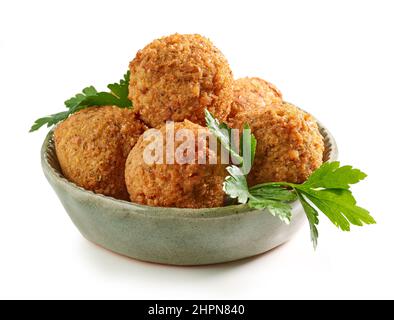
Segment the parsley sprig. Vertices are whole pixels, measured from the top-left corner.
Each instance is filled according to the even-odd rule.
[[[69,99],[64,102],[67,110],[61,112],[37,119],[29,131],[31,132],[35,131],[45,125],[50,127],[68,118],[72,114],[83,109],[94,106],[99,106],[114,105],[123,108],[132,108],[132,103],[128,98],[128,90],[130,75],[129,70],[118,83],[109,84],[107,87],[111,92],[99,92],[92,86],[87,87],[82,90],[82,92]]]
[[[290,203],[298,199],[302,205],[309,223],[311,239],[315,249],[317,245],[319,217],[319,211],[327,216],[332,223],[343,231],[350,231],[350,225],[362,226],[364,224],[376,224],[375,220],[367,210],[357,205],[356,201],[350,190],[350,186],[364,179],[367,175],[361,171],[350,166],[340,166],[340,162],[326,162],[318,169],[302,184],[283,182],[273,182],[260,184],[252,187],[248,187],[246,171],[244,169],[244,159],[241,152],[239,154],[236,150],[242,150],[242,146],[235,148],[230,144],[229,138],[231,130],[227,125],[218,121],[206,109],[206,120],[207,126],[223,145],[231,154],[236,153],[235,157],[242,166],[232,165],[226,168],[229,174],[225,179],[223,189],[227,195],[242,204],[247,203],[249,207],[259,209],[267,209],[272,215],[276,216],[286,223],[291,222],[291,208]],[[256,146],[256,140],[252,133],[249,137],[251,156],[253,160]]]

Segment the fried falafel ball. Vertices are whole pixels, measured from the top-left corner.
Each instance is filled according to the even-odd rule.
[[[282,93],[272,84],[260,78],[254,77],[246,77],[238,79],[234,82],[233,97],[233,102],[231,106],[231,110],[228,117],[229,121],[236,116],[239,112],[249,111],[269,105],[274,104],[278,104],[282,103]]]
[[[125,175],[127,188],[129,192],[131,201],[146,205],[164,207],[193,208],[206,208],[223,206],[225,197],[222,187],[226,174],[225,165],[221,165],[220,155],[214,148],[210,148],[209,139],[214,138],[207,128],[202,127],[189,121],[174,123],[174,133],[175,139],[168,139],[167,133],[170,129],[166,124],[157,129],[149,129],[140,138],[130,153],[126,162],[126,170]],[[163,147],[162,152],[154,152],[148,148],[154,140],[152,134],[159,134],[163,139],[160,143]],[[188,149],[196,152],[185,152],[181,144],[192,141]],[[159,162],[152,161],[145,155],[151,155]],[[166,150],[170,150],[172,142],[174,152],[167,154]],[[216,159],[216,165],[208,159]],[[185,136],[181,139],[176,136],[181,134]],[[201,164],[201,159],[206,159],[205,164]],[[184,140],[185,137],[192,138],[192,140]],[[160,164],[160,157],[159,153],[163,156]],[[173,160],[171,165],[171,156]]]
[[[147,128],[135,115],[130,109],[124,109],[114,106],[105,106],[101,107],[93,107],[82,110],[72,115],[56,127],[54,134],[55,147],[60,166],[65,177],[81,187],[101,194],[124,200],[129,200],[124,178],[124,169],[127,156],[139,137]]]
[[[133,102],[134,109],[139,113],[142,120],[151,127],[156,127],[168,120],[180,122],[186,119],[201,125],[205,125],[204,110],[206,108],[219,119],[224,121],[229,113],[232,100],[233,78],[232,72],[224,55],[213,45],[211,41],[197,34],[191,34],[185,35],[175,34],[155,40],[137,53],[136,57],[130,63],[130,73],[129,97]]]
[[[323,138],[319,131],[316,121],[312,116],[289,103],[268,106],[260,110],[255,110],[239,113],[232,123],[232,126],[241,130],[243,124],[248,123],[257,140],[257,145],[255,159],[252,169],[248,176],[248,182],[250,186],[266,182],[275,182],[284,181],[294,183],[303,183],[310,175],[315,170],[322,164],[323,159],[324,145]]]

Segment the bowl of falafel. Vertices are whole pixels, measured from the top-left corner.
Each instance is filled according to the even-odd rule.
[[[44,174],[73,222],[85,238],[116,253],[140,260],[173,265],[202,265],[228,262],[261,254],[288,241],[310,218],[303,198],[297,200],[298,189],[290,190],[292,186],[304,184],[321,166],[337,160],[337,147],[334,139],[327,129],[310,114],[283,99],[282,94],[274,85],[258,77],[235,79],[225,56],[206,38],[199,35],[174,34],[155,40],[139,51],[129,65],[129,72],[119,84],[110,86],[111,92],[105,94],[92,90],[87,90],[66,102],[68,113],[36,122],[36,129],[43,124],[56,125],[48,134],[42,146],[41,157]],[[251,152],[250,168],[245,171],[246,155],[242,150],[246,142],[241,140],[248,130]],[[224,145],[230,141],[239,147],[236,151]],[[214,118],[214,125],[208,123],[207,113]],[[234,137],[222,135],[236,130]],[[280,181],[288,184],[279,186]]]

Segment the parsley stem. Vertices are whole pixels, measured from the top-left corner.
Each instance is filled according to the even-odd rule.
[[[292,183],[286,182],[267,182],[269,183],[264,183],[256,185],[250,188],[250,190],[253,190],[258,189],[265,186],[284,187],[291,187],[294,191],[297,187],[297,185]]]

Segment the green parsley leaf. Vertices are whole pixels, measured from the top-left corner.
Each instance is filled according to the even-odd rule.
[[[305,213],[309,223],[310,229],[310,234],[311,240],[313,244],[314,249],[316,250],[317,246],[318,234],[317,225],[319,224],[318,213],[315,208],[314,208],[307,202],[302,194],[297,192],[298,197],[302,206],[303,206]]]
[[[85,101],[87,97],[96,95],[97,94],[97,90],[92,86],[91,86],[83,89],[82,92],[77,94],[73,97],[65,101],[64,103],[67,108],[72,110],[76,108],[80,105]]]
[[[364,224],[372,224],[376,223],[367,210],[356,205],[356,201],[349,190],[341,189],[332,189],[316,190],[308,188],[307,183],[304,185],[296,186],[296,189],[303,194],[303,196],[307,198],[323,213],[330,219],[332,223],[344,231],[350,231],[350,225],[362,226]]]
[[[337,161],[333,162],[327,162],[322,165],[319,169],[312,173],[312,174],[304,185],[307,185],[312,188],[325,188],[346,189],[350,189],[350,184],[354,184],[364,179],[367,175],[359,170],[351,167],[353,166],[344,166],[340,167],[340,163]]]
[[[255,155],[257,143],[257,141],[255,137],[251,132],[250,126],[247,124],[245,124],[242,133],[240,141],[240,153],[242,157],[242,165],[241,169],[245,176],[246,175],[251,171],[249,170],[251,170]]]
[[[49,116],[37,119],[32,126],[29,132],[32,132],[37,130],[46,124],[48,128],[49,127],[52,126],[65,119],[71,114],[70,111],[63,111]]]
[[[225,123],[221,123],[205,108],[205,116],[206,124],[209,129],[218,139],[223,147],[231,154],[233,161],[237,163],[242,164],[243,160],[239,153],[236,149],[236,146],[231,141],[231,130]]]
[[[281,220],[287,224],[289,224],[290,223],[292,214],[291,213],[291,206],[288,204],[283,202],[261,198],[251,197],[248,203],[248,204],[251,208],[262,209],[266,209],[274,216],[276,216]]]
[[[249,192],[252,196],[267,199],[281,201],[289,201],[289,202],[297,200],[297,195],[293,190],[286,188],[284,188],[280,186],[260,184],[250,188]]]
[[[127,108],[132,107],[132,103],[131,102],[128,98],[129,93],[130,71],[126,71],[128,72],[123,76],[125,77],[118,82],[120,83],[114,83],[107,86],[110,90],[112,94],[118,98],[118,102],[117,106]]]
[[[240,168],[234,165],[227,167],[227,170],[231,176],[227,176],[223,184],[223,189],[225,193],[234,199],[238,199],[238,202],[243,204],[247,202],[250,196],[249,194],[247,181],[245,176]]]
[[[130,76],[129,70],[118,83],[110,84],[107,87],[112,91],[108,92],[99,92],[92,86],[87,87],[82,90],[82,93],[79,93],[64,102],[65,105],[68,110],[37,119],[29,131],[31,132],[35,131],[45,125],[50,127],[68,118],[72,114],[76,112],[89,107],[98,106],[114,105],[123,108],[132,108],[132,103],[128,98],[128,88]]]

